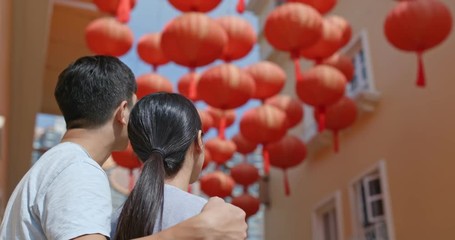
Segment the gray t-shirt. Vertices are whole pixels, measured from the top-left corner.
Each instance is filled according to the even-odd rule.
[[[157,223],[154,228],[154,233],[171,227],[179,223],[200,213],[202,209],[207,202],[205,199],[195,195],[189,193],[171,185],[165,184],[164,190],[163,211],[163,219],[161,229],[158,225],[159,221],[158,219]],[[117,224],[118,218],[121,212],[122,208],[117,209],[112,216],[111,232],[111,236],[114,237]]]
[[[23,240],[38,240],[42,239],[57,240],[65,240],[88,234],[101,234],[109,237],[110,229],[110,221],[112,205],[108,179],[106,174],[100,166],[87,154],[83,148],[76,144],[67,142],[59,144],[48,151],[38,160],[22,179],[15,189],[8,202],[0,229],[0,240],[18,239]]]

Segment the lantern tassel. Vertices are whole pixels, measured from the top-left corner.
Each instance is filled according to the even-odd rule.
[[[290,187],[287,171],[287,169],[282,170],[284,171],[284,180],[285,194],[286,196],[290,196]]]
[[[333,140],[335,154],[336,153],[340,152],[339,151],[339,134],[338,130],[333,130]]]
[[[248,193],[248,186],[247,185],[243,185],[243,193],[246,194]]]
[[[418,71],[417,82],[417,86],[420,87],[424,88],[426,84],[425,77],[424,63],[423,62],[422,52],[419,52],[418,55]]]
[[[295,72],[295,77],[297,82],[304,80],[302,78],[300,66],[300,63],[298,55],[297,56],[293,56],[296,54],[292,54],[292,59],[294,64]]]
[[[130,0],[120,0],[119,4],[117,8],[117,18],[119,22],[123,23],[127,23],[130,19]]]
[[[219,137],[224,140],[225,138],[225,131],[227,123],[227,121],[224,111],[223,111],[221,116],[219,130]]]
[[[236,9],[238,13],[243,13],[245,10],[245,4],[244,0],[238,0],[238,2],[236,6]]]
[[[155,74],[158,70],[158,65],[154,65],[156,64],[152,65],[152,70]]]
[[[323,106],[319,107],[318,108],[318,132],[320,133],[325,129],[326,115],[325,117],[326,108]]]
[[[128,188],[130,193],[133,190],[135,182],[134,184],[134,178],[133,169],[130,169],[129,172],[129,183]]]
[[[195,70],[194,68],[190,68],[191,79],[190,78],[189,95],[190,100],[194,101],[196,100],[197,92],[197,83],[194,77],[194,74],[191,74],[195,72]]]
[[[270,164],[269,153],[264,145],[263,146],[262,153],[263,153],[264,169],[265,175],[268,176],[269,174],[270,168]]]

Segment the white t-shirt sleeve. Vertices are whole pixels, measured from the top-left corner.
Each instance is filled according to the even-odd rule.
[[[47,189],[43,200],[42,219],[41,223],[46,237],[51,240],[64,240],[73,238],[88,234],[100,234],[109,237],[110,229],[110,219],[112,210],[111,195],[108,180],[103,170],[89,163],[83,162],[77,162],[67,167],[58,175]]]

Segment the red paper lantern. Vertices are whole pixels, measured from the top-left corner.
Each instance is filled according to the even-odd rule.
[[[142,163],[136,155],[133,150],[131,145],[129,143],[127,147],[124,151],[118,151],[112,152],[112,157],[115,162],[119,166],[129,169],[129,188],[130,192],[133,189],[135,181],[134,178],[133,170],[142,166]]]
[[[318,64],[324,59],[329,57],[339,50],[342,47],[343,35],[342,29],[332,21],[325,19],[323,21],[322,34],[320,39],[314,44],[307,48],[301,49],[300,55],[308,59],[314,60]]]
[[[140,58],[147,63],[153,66],[155,72],[158,66],[163,65],[169,62],[169,60],[164,54],[161,49],[161,44],[160,46],[161,38],[161,33],[152,33],[144,35],[140,38],[137,47],[137,51]]]
[[[344,55],[338,54],[336,54],[325,60],[322,63],[322,64],[331,66],[337,69],[343,73],[348,81],[352,81],[352,80],[354,76],[354,71],[355,71],[353,62],[351,58]]]
[[[173,88],[172,84],[169,80],[162,76],[157,74],[151,73],[147,73],[149,74],[140,75],[142,76],[138,77],[136,81],[137,85],[137,90],[136,95],[138,99],[140,99],[145,96],[156,92],[173,92]]]
[[[246,219],[258,212],[260,207],[260,200],[248,194],[243,194],[241,195],[233,198],[231,203],[245,211],[246,215]]]
[[[234,179],[236,183],[244,186],[244,191],[249,185],[253,184],[259,180],[259,172],[257,168],[253,165],[248,163],[240,163],[232,168],[231,171],[231,175],[233,179]]]
[[[334,148],[335,152],[338,152],[339,148],[338,134],[340,130],[344,129],[350,126],[355,122],[357,115],[357,109],[356,105],[354,101],[347,97],[344,97],[336,103],[326,108],[326,128],[333,131]],[[315,116],[319,113],[316,111]]]
[[[214,126],[214,121],[212,116],[207,111],[198,109],[198,112],[201,119],[202,125],[202,130],[204,133],[208,131],[208,130]]]
[[[220,139],[222,138],[216,137],[209,140],[205,143],[205,148],[207,148],[210,152],[211,153],[212,161],[218,164],[219,165],[221,165],[225,163],[230,160],[236,151],[236,146],[234,142],[230,140]]]
[[[86,43],[91,52],[102,55],[109,55],[118,57],[123,55],[129,51],[132,45],[133,41],[133,34],[129,27],[117,21],[116,19],[108,17],[104,17],[93,20],[86,28],[85,31],[85,35]]]
[[[266,19],[264,29],[266,38],[273,47],[279,50],[290,52],[295,66],[295,74],[297,79],[301,78],[300,74],[299,51],[302,49],[309,47],[317,42],[321,36],[322,32],[322,16],[313,8],[304,4],[296,3],[285,3],[272,11]]]
[[[197,85],[199,81],[201,75],[195,72],[190,72],[182,76],[178,82],[178,89],[179,93],[192,100],[195,101],[199,100],[199,98],[197,95]],[[193,83],[194,85],[192,90],[191,88],[191,84]]]
[[[319,127],[319,131],[323,131],[325,122],[324,118],[325,108],[341,99],[345,92],[347,82],[345,77],[338,69],[325,65],[319,65],[302,74],[303,80],[297,82],[296,87],[297,94],[303,102],[319,109],[320,113],[318,120]]]
[[[393,10],[389,12],[384,25],[385,34],[389,42],[395,47],[404,51],[412,51],[418,53],[418,71],[417,84],[420,88],[425,86],[425,78],[422,54],[427,50],[436,46],[444,41],[448,36],[452,27],[452,17],[450,11],[445,4],[436,0],[415,0],[411,1],[400,1]]]
[[[235,185],[235,183],[233,179],[228,175],[220,171],[216,171],[211,173],[210,173],[200,178],[200,185],[201,189],[204,193],[210,197],[213,197],[218,196],[216,197],[224,198],[230,196]]]
[[[232,139],[232,141],[236,144],[237,148],[237,152],[244,154],[248,154],[252,152],[257,148],[257,144],[255,143],[253,143],[244,138],[240,133],[237,133]]]
[[[212,10],[216,7],[218,6],[221,1],[222,0],[169,0],[170,3],[177,9],[183,12],[208,12]]]
[[[318,11],[322,14],[324,14],[328,12],[336,5],[337,1],[335,0],[286,0],[289,2],[297,2],[309,5],[316,9]]]
[[[299,100],[289,97],[291,96],[283,95],[277,95],[277,96],[267,99],[265,103],[276,107],[284,111],[286,114],[288,121],[288,128],[291,128],[295,126],[300,123],[304,116],[304,112],[302,106],[302,105]]]
[[[336,15],[332,15],[327,17],[326,16],[326,21],[330,22],[331,24],[336,26],[341,30],[342,34],[341,43],[341,47],[345,46],[350,40],[352,36],[352,29],[348,21],[342,17]]]
[[[254,81],[249,74],[246,73],[239,68],[232,64],[221,64],[205,71],[201,76],[197,86],[197,90],[198,96],[208,104],[213,107],[225,110],[239,107],[246,103],[252,96],[255,90],[255,86]]]
[[[277,142],[267,144],[266,148],[269,154],[270,164],[275,167],[283,169],[284,173],[285,189],[286,196],[290,194],[290,190],[289,183],[287,175],[287,169],[296,166],[304,161],[305,157],[306,159],[307,152],[305,144],[299,139],[294,136],[288,135],[284,137],[284,138]]]
[[[129,21],[130,17],[130,13],[131,9],[133,9],[136,3],[136,0],[93,0],[94,3],[100,11],[106,12],[111,14],[117,16],[117,18],[120,22],[125,23]]]
[[[226,16],[215,19],[226,32],[228,37],[228,41],[224,48],[223,53],[221,57],[224,61],[228,62],[239,59],[247,55],[251,50],[256,42],[256,34],[253,28],[250,23],[242,18],[234,16]]]
[[[286,78],[286,74],[277,64],[267,61],[262,61],[251,65],[245,68],[245,72],[251,75],[255,82],[256,87],[254,92],[253,97],[264,101],[264,100],[277,94],[281,91],[284,86]]]

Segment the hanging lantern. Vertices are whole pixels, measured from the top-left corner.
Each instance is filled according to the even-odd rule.
[[[267,152],[268,150],[270,160],[270,164],[275,167],[283,169],[284,173],[285,192],[288,197],[290,194],[290,188],[287,173],[287,169],[296,166],[304,161],[305,157],[306,159],[307,152],[305,144],[299,139],[294,136],[288,135],[277,142],[271,143],[266,146]]]
[[[130,192],[133,189],[135,180],[134,181],[134,177],[133,170],[142,166],[142,163],[136,155],[133,150],[131,145],[129,143],[127,147],[124,151],[118,151],[112,152],[112,157],[116,164],[122,167],[129,169],[129,188]]]
[[[203,161],[202,169],[205,169],[212,161],[211,155],[209,150],[208,149],[204,149],[204,163]]]
[[[199,81],[201,75],[195,72],[189,72],[181,77],[178,82],[178,89],[179,93],[190,99],[194,101],[200,100],[197,94],[197,85]],[[193,91],[194,92],[190,93],[190,88],[193,81],[194,87],[191,91]]]
[[[277,96],[267,99],[265,103],[266,104],[274,106],[280,109],[286,113],[286,115],[288,122],[288,128],[291,128],[295,126],[300,123],[304,116],[304,112],[302,106],[302,105],[299,100],[289,97],[291,96],[285,95],[277,95]]]
[[[133,9],[136,3],[136,0],[93,0],[94,3],[100,11],[101,11],[117,16],[117,18],[120,22],[125,23],[129,21],[130,17],[130,13],[131,9]]]
[[[91,52],[102,55],[107,55],[114,56],[118,57],[123,55],[129,51],[133,43],[133,34],[129,27],[119,22],[113,18],[108,17],[104,17],[93,20],[86,28],[85,31],[85,35],[86,43]]]
[[[322,34],[320,39],[314,44],[307,48],[301,49],[300,55],[308,59],[315,60],[316,64],[320,64],[322,60],[329,57],[339,50],[342,46],[343,36],[342,28],[341,30],[338,25],[327,19],[323,20]]]
[[[137,51],[140,58],[147,63],[153,66],[153,69],[156,73],[158,66],[163,65],[169,62],[169,61],[162,51],[160,43],[161,39],[161,33],[151,33],[145,35],[140,38],[137,47]]]
[[[262,61],[251,65],[245,68],[245,72],[247,72],[252,77],[255,82],[256,89],[252,97],[263,101],[264,100],[277,94],[281,91],[284,86],[286,78],[286,74],[277,64],[267,61]]]
[[[255,143],[253,143],[244,138],[240,133],[237,133],[232,139],[232,141],[236,144],[237,148],[237,152],[241,153],[242,154],[248,154],[252,152],[257,148],[257,144]]]
[[[322,16],[313,8],[304,4],[296,3],[286,3],[274,9],[266,18],[264,30],[267,41],[275,48],[282,51],[290,52],[295,66],[295,75],[298,80],[300,78],[299,50],[309,47],[317,42],[321,36],[322,32]]]
[[[183,12],[208,12],[212,10],[218,6],[221,1],[222,0],[169,0],[170,4],[176,8],[177,9]]]
[[[230,140],[220,139],[222,138],[216,137],[209,140],[205,143],[205,148],[206,148],[210,151],[212,159],[212,161],[218,164],[219,165],[225,164],[226,162],[230,160],[236,151],[236,146],[234,142]]]
[[[140,75],[142,76],[138,77],[136,81],[137,85],[137,90],[136,95],[138,99],[140,99],[145,96],[153,93],[160,92],[167,92],[172,93],[173,91],[173,86],[171,82],[169,80],[162,76],[157,74],[151,73],[147,73],[149,74]]]
[[[287,131],[288,123],[286,118],[286,114],[281,110],[273,106],[269,105],[262,105],[262,106],[248,110],[249,111],[245,112],[240,122],[240,131],[243,136],[248,140],[252,142],[259,143],[263,143],[263,150],[264,168],[265,174],[268,174],[270,166],[268,157],[268,153],[264,145],[270,142],[274,142],[279,140],[285,135]]]
[[[223,139],[225,139],[225,129],[229,127],[234,123],[236,118],[236,114],[234,110],[223,110],[215,108],[209,106],[206,111],[212,116],[214,123],[214,127],[218,129],[218,136]]]
[[[326,21],[327,21],[333,25],[337,26],[341,31],[342,32],[341,43],[341,47],[345,46],[350,40],[352,36],[352,29],[348,21],[342,17],[336,15],[332,15],[327,17],[326,16]]]
[[[253,165],[248,163],[240,163],[232,168],[231,171],[231,175],[233,179],[234,179],[236,183],[242,185],[244,188],[244,192],[248,192],[247,191],[248,186],[253,184],[259,180],[259,172],[257,168]]]
[[[248,194],[243,194],[241,195],[233,198],[231,203],[245,211],[246,215],[246,219],[247,219],[258,212],[260,207],[260,200]]]
[[[417,53],[418,57],[418,67],[417,86],[421,87],[425,87],[425,76],[422,56],[425,51],[438,45],[444,41],[448,36],[452,27],[452,17],[450,11],[445,4],[436,0],[415,0],[411,1],[401,1],[397,3],[396,7],[389,12],[384,25],[384,30],[388,41],[395,47],[404,51],[412,51]]]
[[[354,101],[347,97],[344,97],[336,103],[326,108],[326,128],[332,130],[333,134],[334,148],[335,152],[339,152],[339,138],[338,134],[340,130],[344,129],[350,126],[355,122],[357,115],[357,109],[356,105]],[[316,110],[315,115],[318,114]]]
[[[351,58],[344,55],[338,54],[336,54],[325,60],[322,63],[322,64],[331,66],[337,69],[343,73],[348,81],[352,81],[352,80],[354,76],[354,71],[355,71],[353,62]]]
[[[197,86],[197,90],[198,96],[208,104],[213,107],[225,110],[239,107],[246,103],[252,96],[255,90],[255,86],[254,81],[249,74],[246,73],[239,68],[232,64],[221,64],[205,71],[201,76]]]
[[[336,5],[337,1],[338,0],[286,0],[289,2],[297,2],[305,4],[310,6],[314,8],[319,12],[322,14],[324,14],[330,11]]]
[[[207,111],[198,109],[198,112],[201,119],[202,125],[202,130],[204,133],[211,129],[210,128],[214,127],[214,120],[212,116]]]
[[[224,198],[230,196],[235,185],[235,183],[233,179],[228,175],[220,171],[216,171],[211,173],[210,173],[200,178],[200,185],[201,189],[204,193],[210,197],[213,197],[218,196],[216,197]]]
[[[296,88],[297,94],[303,102],[319,109],[318,123],[319,132],[323,131],[325,127],[325,111],[326,107],[337,102],[344,94],[347,82],[345,77],[338,69],[325,65],[318,65],[303,74],[303,80],[296,83]]]
[[[161,42],[161,49],[168,58],[176,63],[189,68],[190,72],[194,72],[195,68],[206,65],[211,63],[220,57],[227,42],[227,34],[221,26],[204,14],[192,12],[184,14],[174,19],[167,25],[162,33]],[[196,98],[196,81],[191,79],[190,83],[189,98],[193,100]]]
[[[256,42],[256,34],[253,28],[250,23],[242,18],[234,16],[225,16],[217,19],[216,20],[220,25],[226,31],[228,38],[227,44],[225,46],[221,57],[224,61],[228,62],[239,59],[247,55],[251,50]]]

